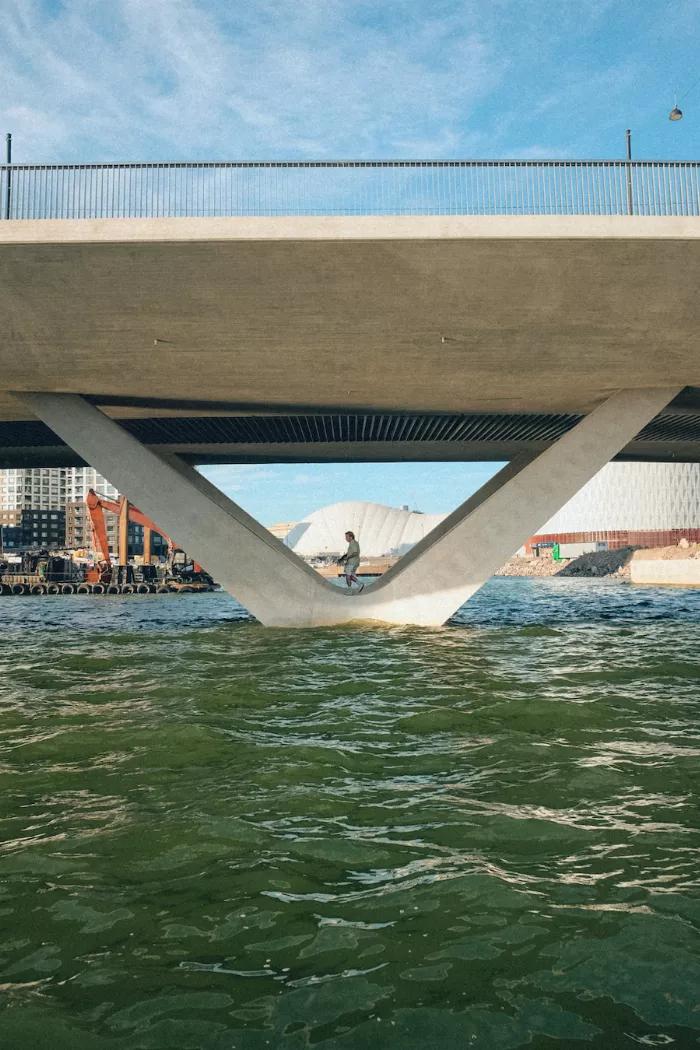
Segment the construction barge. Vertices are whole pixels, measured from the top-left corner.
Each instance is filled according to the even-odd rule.
[[[0,594],[5,596],[40,595],[138,595],[208,592],[220,589],[214,580],[158,527],[123,497],[116,503],[100,497],[91,489],[86,500],[94,539],[100,558],[95,564],[80,565],[68,554],[41,550],[23,552],[20,562],[6,560],[0,554]],[[144,527],[144,551],[141,565],[128,562],[128,525],[131,520]],[[105,509],[119,516],[119,538],[117,563],[112,560],[104,518]],[[151,536],[153,532],[162,536],[167,545],[167,555],[164,563],[151,564]]]
[[[106,569],[81,567],[69,557],[42,552],[25,552],[19,565],[0,561],[0,594],[5,596],[40,595],[137,595],[208,592],[217,590],[218,586],[211,577],[185,558],[179,557],[185,553],[177,549],[165,565],[114,565]]]

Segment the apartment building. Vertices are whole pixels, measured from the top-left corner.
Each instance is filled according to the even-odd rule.
[[[65,509],[55,509],[45,510],[30,508],[26,508],[22,511],[21,530],[21,544],[23,548],[40,549],[55,549],[65,547]]]
[[[0,470],[0,527],[8,538],[19,534],[10,530],[22,528],[22,546],[63,546],[68,539],[65,534],[66,508],[69,503],[84,503],[88,491],[92,488],[101,496],[115,500],[119,498],[119,493],[105,478],[90,467],[70,468],[21,468]],[[63,531],[59,541],[57,530],[59,520]]]
[[[91,467],[72,468],[24,468],[0,470],[0,515],[4,516],[0,521],[10,524],[10,516],[20,519],[22,509],[53,510],[63,510],[67,502],[84,500],[91,487],[100,495],[110,499],[117,499],[119,494],[115,488]]]

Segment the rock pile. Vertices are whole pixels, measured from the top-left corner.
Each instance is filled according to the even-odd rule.
[[[627,580],[630,575],[629,563],[636,548],[631,546],[615,550],[601,551],[583,555],[576,559],[562,563],[547,557],[513,557],[502,566],[495,575],[500,576],[534,577],[614,577]],[[700,545],[697,553],[700,558]]]
[[[512,557],[494,574],[498,576],[539,577],[552,577],[559,573],[562,563],[546,557]]]
[[[636,548],[630,546],[613,550],[599,551],[583,555],[571,562],[557,574],[562,577],[599,577],[614,576],[622,578],[629,578],[628,564]]]

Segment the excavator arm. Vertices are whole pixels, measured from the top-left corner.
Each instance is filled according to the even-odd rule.
[[[173,544],[169,536],[162,531],[154,522],[134,506],[130,503],[129,508],[129,520],[137,524],[142,525],[145,529],[147,528],[163,537],[167,544],[168,548],[172,548]]]
[[[109,550],[104,515],[105,510],[112,512],[118,517],[121,515],[125,497],[123,497],[117,502],[99,496],[91,488],[86,500],[95,537],[105,560],[109,563]],[[133,504],[128,504],[128,520],[162,536],[166,542],[168,549],[172,550],[175,546],[169,536]]]
[[[137,508],[133,504],[129,504],[128,511],[129,520],[146,528],[150,528],[152,532],[156,532],[165,539],[169,547],[172,546],[170,539],[157,525]],[[99,496],[91,489],[88,498],[92,497],[97,501],[103,510],[107,510],[119,516],[121,512],[123,501],[123,497],[117,502]]]
[[[109,566],[111,562],[107,533],[104,517],[103,508],[105,503],[110,501],[102,501],[93,490],[89,490],[86,501],[92,528],[93,538],[98,548],[104,562]]]
[[[104,515],[106,509],[121,518],[125,501],[125,496],[117,502],[99,496],[91,488],[86,499],[94,536],[102,554],[103,559],[109,566],[111,562]],[[128,520],[140,525],[150,533],[154,532],[163,537],[166,542],[170,556],[177,547],[169,536],[135,506],[129,503],[127,506]],[[143,537],[150,553],[150,535]],[[201,566],[195,562],[194,567],[195,572],[202,573]],[[120,561],[126,561],[126,549],[120,555]],[[124,538],[124,547],[127,542]]]
[[[112,568],[105,522],[105,510],[109,510],[120,519],[120,550],[119,559],[120,565],[127,565],[127,523],[131,521],[144,527],[144,546],[145,564],[150,564],[151,531],[161,535],[168,545],[168,562],[171,571],[175,571],[173,564],[173,553],[179,550],[166,533],[147,517],[145,513],[122,497],[118,502],[107,500],[91,488],[88,492],[86,502],[92,528],[93,539],[102,554],[103,563],[108,571]],[[207,576],[202,567],[194,562],[192,568],[196,575]],[[192,584],[181,582],[181,586],[192,589]],[[91,570],[99,574],[101,570]]]

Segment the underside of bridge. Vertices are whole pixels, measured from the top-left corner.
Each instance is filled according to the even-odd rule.
[[[244,411],[235,406],[179,400],[138,405],[139,412],[159,412],[169,404],[169,414],[122,418],[120,410],[137,407],[119,398],[90,396],[86,400],[114,418],[127,433],[155,451],[174,453],[190,464],[270,462],[447,461],[506,461],[524,453],[538,453],[549,447],[584,418],[580,413],[370,413],[365,411],[311,410],[305,412],[271,411],[267,414]],[[615,458],[631,460],[700,461],[700,388],[688,387],[636,435]],[[0,467],[81,465],[85,460],[40,420],[0,421]]]

